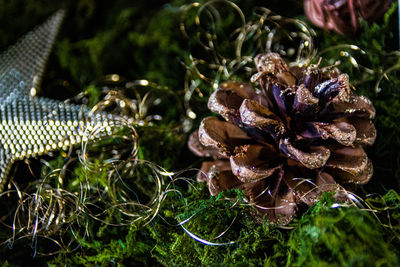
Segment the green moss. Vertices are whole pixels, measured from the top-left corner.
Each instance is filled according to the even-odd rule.
[[[296,227],[290,235],[288,242],[290,249],[290,257],[287,265],[295,266],[397,266],[399,260],[392,248],[384,238],[386,231],[375,217],[370,212],[361,210],[355,207],[340,207],[331,208],[335,200],[325,197],[298,221],[296,223]]]

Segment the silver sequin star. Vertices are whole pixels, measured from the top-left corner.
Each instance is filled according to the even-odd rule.
[[[0,55],[0,181],[0,192],[2,192],[7,181],[7,177],[14,162],[22,159],[41,155],[85,141],[92,138],[111,134],[111,127],[120,127],[120,117],[102,112],[93,113],[86,107],[35,96],[49,55],[64,15],[64,11],[58,11],[43,24],[26,35],[13,46]],[[94,135],[88,135],[97,129],[101,129]]]

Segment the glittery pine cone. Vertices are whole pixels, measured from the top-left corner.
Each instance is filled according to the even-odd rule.
[[[370,22],[376,21],[384,15],[390,6],[392,0],[335,0],[305,0],[304,3],[305,12],[310,21],[319,27],[329,31],[331,30],[343,35],[351,35],[355,34],[358,28],[359,22],[362,18]]]
[[[279,55],[274,53],[259,54],[254,60],[259,72],[252,77],[252,82],[259,82],[260,87],[257,93],[250,84],[237,82],[223,83],[210,97],[208,104],[210,110],[222,116],[226,120],[221,120],[216,117],[206,117],[201,123],[199,130],[191,135],[188,145],[192,152],[201,157],[213,157],[213,161],[204,162],[198,176],[198,180],[206,181],[211,194],[215,195],[225,190],[236,188],[245,190],[247,198],[256,208],[256,219],[266,215],[268,220],[275,223],[279,222],[285,224],[291,221],[299,205],[305,204],[310,205],[316,202],[324,191],[336,192],[336,196],[340,198],[343,186],[366,183],[371,177],[373,172],[372,164],[362,147],[374,144],[376,133],[375,127],[371,121],[375,115],[375,110],[370,100],[353,92],[347,75],[332,71],[324,71],[315,66],[304,68],[289,68]]]

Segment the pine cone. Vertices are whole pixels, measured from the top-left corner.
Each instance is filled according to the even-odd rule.
[[[305,0],[304,3],[305,12],[310,21],[319,27],[328,31],[331,30],[343,35],[353,35],[357,31],[359,22],[362,18],[370,22],[376,21],[382,17],[390,7],[392,0],[335,0]]]
[[[203,119],[198,131],[194,132],[189,139],[188,145],[192,152],[201,157],[213,157],[214,161],[204,162],[197,180],[206,181],[212,196],[232,188],[244,189],[250,202],[255,205],[258,219],[266,214],[268,220],[275,223],[279,222],[285,224],[291,221],[296,212],[298,205],[315,203],[324,191],[340,192],[343,186],[354,184],[364,184],[371,178],[373,171],[372,164],[362,147],[374,144],[376,133],[375,127],[371,121],[375,115],[375,110],[370,100],[363,96],[357,96],[351,89],[348,76],[337,71],[324,71],[313,65],[306,68],[289,68],[277,53],[259,54],[254,60],[259,72],[252,77],[252,82],[259,82],[260,89],[257,93],[250,84],[237,82],[223,83],[209,98],[208,106],[210,110],[222,116],[226,121],[211,116]]]

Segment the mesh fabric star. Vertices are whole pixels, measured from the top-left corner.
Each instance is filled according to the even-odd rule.
[[[43,74],[46,63],[65,12],[61,10],[52,15],[47,21],[27,34],[14,45],[0,55],[0,192],[3,191],[12,166],[15,161],[44,154],[79,143],[86,140],[112,134],[111,127],[120,127],[122,118],[105,112],[91,112],[87,107],[35,96]],[[95,129],[99,130],[94,135],[90,135]]]

